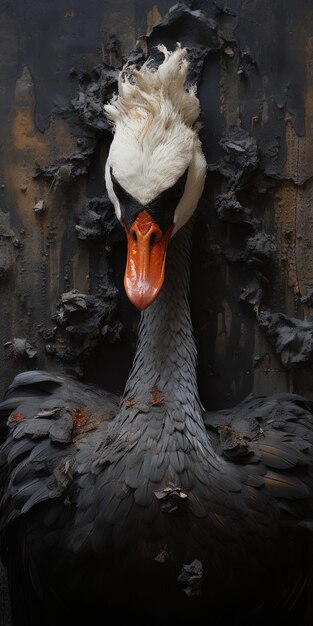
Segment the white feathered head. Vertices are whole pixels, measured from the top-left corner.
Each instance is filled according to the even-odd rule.
[[[174,233],[185,224],[196,208],[204,186],[206,165],[198,135],[198,127],[195,123],[199,116],[200,109],[195,87],[186,88],[188,65],[186,49],[179,46],[171,53],[163,45],[158,48],[164,55],[164,61],[155,69],[149,60],[138,70],[133,66],[126,66],[120,73],[118,84],[118,94],[103,108],[114,127],[114,135],[106,165],[106,186],[118,218],[125,227],[128,240],[128,256],[124,284],[131,301],[140,309],[146,308],[155,298],[163,283],[166,252],[169,240]]]

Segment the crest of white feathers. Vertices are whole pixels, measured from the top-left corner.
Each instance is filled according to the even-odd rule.
[[[170,52],[163,46],[157,47],[164,54],[164,61],[155,69],[148,60],[138,71],[135,67],[126,66],[119,76],[118,93],[109,104],[104,107],[108,118],[113,122],[114,134],[106,165],[106,185],[109,196],[114,206],[117,217],[121,219],[121,208],[112,183],[111,170],[118,181],[132,197],[145,206],[167,189],[171,188],[184,172],[188,171],[184,193],[177,205],[174,217],[175,227],[173,233],[183,226],[195,210],[203,189],[206,172],[206,164],[198,134],[199,125],[195,124],[200,112],[200,108],[195,87],[186,88],[188,66],[187,51],[178,44],[175,52]]]
[[[120,75],[118,83],[119,94],[104,108],[108,117],[116,125],[121,122],[127,126],[131,124],[133,131],[134,121],[137,125],[142,139],[142,131],[148,131],[153,122],[160,129],[168,130],[171,125],[175,124],[178,120],[191,127],[198,118],[200,111],[199,103],[194,86],[187,90],[185,86],[187,77],[188,69],[187,53],[185,48],[178,47],[172,54],[162,44],[157,47],[164,55],[164,62],[157,68],[152,67],[148,60],[138,71],[134,66],[126,66]]]
[[[134,66],[125,66],[120,75],[118,85],[118,94],[104,108],[108,117],[113,123],[114,133],[106,168],[106,179],[108,191],[119,216],[118,202],[114,197],[109,174],[110,168],[122,186],[135,198],[144,205],[166,189],[171,187],[176,181],[191,165],[197,154],[203,157],[198,136],[198,126],[194,124],[199,116],[200,108],[195,87],[187,88],[186,84],[188,69],[187,51],[179,45],[174,52],[170,52],[163,46],[159,46],[159,50],[164,54],[164,61],[155,69],[148,60],[138,71]]]

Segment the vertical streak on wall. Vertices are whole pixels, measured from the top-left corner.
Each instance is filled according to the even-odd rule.
[[[236,71],[238,64],[238,56],[234,49],[230,45],[225,48],[226,52],[221,56],[220,63],[221,82],[220,89],[220,110],[225,122],[226,129],[228,129],[238,120],[239,114],[238,79]],[[231,334],[232,313],[231,302],[229,302],[231,274],[229,266],[225,266],[225,280],[226,290],[225,299],[221,304],[222,312],[218,313],[217,323],[216,348],[216,355],[223,361],[226,357],[229,347],[229,341]],[[230,41],[234,39],[235,20],[233,15],[223,15],[222,22],[222,27],[219,32],[223,39]],[[228,224],[226,227],[226,239],[229,243],[230,235],[230,229]],[[236,396],[234,379],[231,384],[231,393]],[[221,320],[223,320],[223,324],[221,326]]]
[[[33,118],[35,102],[33,81],[28,69],[24,67],[21,77],[17,80],[11,127],[5,147],[5,164],[4,171],[8,194],[14,206],[11,224],[19,235],[21,246],[16,250],[15,291],[12,303],[12,336],[28,337],[36,346],[38,327],[42,323],[47,326],[51,326],[51,316],[55,311],[55,304],[60,291],[60,284],[64,270],[61,259],[62,242],[67,236],[66,227],[68,216],[73,216],[76,206],[80,208],[86,187],[83,182],[77,184],[71,194],[65,190],[59,191],[55,180],[34,179],[37,164],[45,165],[72,154],[76,147],[75,139],[70,135],[68,124],[60,117],[52,116],[48,129],[42,134],[36,129]],[[41,216],[34,211],[34,205],[42,198],[47,208]],[[71,217],[70,232],[74,236],[73,217]],[[89,259],[87,254],[82,250],[82,257]],[[70,248],[69,255],[73,254],[74,250]],[[21,364],[17,364],[17,369],[21,369]]]
[[[38,306],[38,297],[41,292],[39,268],[41,259],[38,253],[41,248],[41,230],[35,222],[35,216],[33,207],[37,200],[36,191],[41,197],[41,190],[36,190],[32,177],[34,172],[35,158],[42,159],[47,155],[47,147],[42,137],[37,137],[34,131],[33,118],[34,99],[33,84],[28,68],[24,68],[21,77],[17,80],[16,85],[12,124],[5,150],[5,176],[8,192],[15,205],[12,219],[14,227],[20,230],[22,247],[19,256],[15,274],[16,290],[14,301],[15,305],[12,317],[14,325],[12,332],[13,336],[24,336],[28,329],[27,317],[30,318],[35,306]],[[23,290],[27,284],[27,293]]]
[[[128,0],[126,3],[125,0],[115,0],[114,5],[111,6],[109,13],[105,16],[107,19],[105,26],[105,28],[109,34],[113,33],[121,43],[122,47],[122,54],[125,55],[132,49],[138,35],[136,32],[135,23],[135,6],[136,4],[134,0]]]
[[[305,136],[298,136],[293,126],[288,111],[286,111],[286,128],[287,160],[285,168],[285,173],[288,180],[281,184],[276,207],[276,214],[280,252],[282,260],[286,265],[286,274],[288,286],[292,289],[294,296],[304,296],[313,283],[313,258],[312,243],[310,235],[312,231],[313,221],[312,196],[313,192],[312,179],[313,113],[313,92],[312,77],[313,55],[313,38],[311,38],[306,46],[307,54],[308,86],[305,101]],[[294,311],[288,311],[290,315]]]
[[[313,133],[313,37],[309,37],[306,47],[307,65],[307,88],[305,100],[305,136],[299,138],[298,156],[298,195],[296,229],[296,263],[298,270],[299,293],[303,297],[313,285],[313,244],[312,240],[313,226],[313,180],[312,157]]]
[[[305,131],[303,136],[297,134],[293,124],[292,115],[285,108],[287,157],[285,168],[285,173],[287,180],[280,184],[276,197],[275,215],[277,231],[278,251],[278,257],[281,261],[281,278],[285,288],[284,312],[291,316],[303,318],[308,312],[301,304],[301,299],[313,286],[313,247],[312,243],[313,221],[313,189],[312,166],[313,124],[313,38],[309,37],[305,46],[307,63],[307,81],[305,99]],[[296,370],[292,375],[295,390],[305,392],[305,387],[308,383],[303,372],[299,374]]]

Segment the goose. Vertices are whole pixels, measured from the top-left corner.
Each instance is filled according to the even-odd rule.
[[[193,215],[204,187],[206,165],[198,133],[199,101],[194,87],[187,88],[188,54],[179,44],[172,53],[160,45],[164,59],[157,68],[148,61],[141,68],[127,67],[120,74],[117,95],[104,108],[115,129],[105,169],[106,186],[118,218],[125,229],[128,249],[124,283],[129,300],[142,311],[136,355],[121,399],[93,385],[48,372],[33,371],[17,374],[1,405],[1,555],[8,572],[14,626],[151,625],[189,624],[204,619],[207,624],[310,624],[313,507],[312,486],[313,403],[300,396],[286,393],[249,397],[232,410],[204,413],[197,387],[197,357],[189,306],[190,245]]]

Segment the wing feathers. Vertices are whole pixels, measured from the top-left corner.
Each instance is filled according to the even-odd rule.
[[[310,495],[310,491],[308,487],[301,480],[296,477],[291,475],[279,474],[269,470],[263,480],[270,491],[271,495],[280,498],[294,499],[295,498],[308,498]]]

